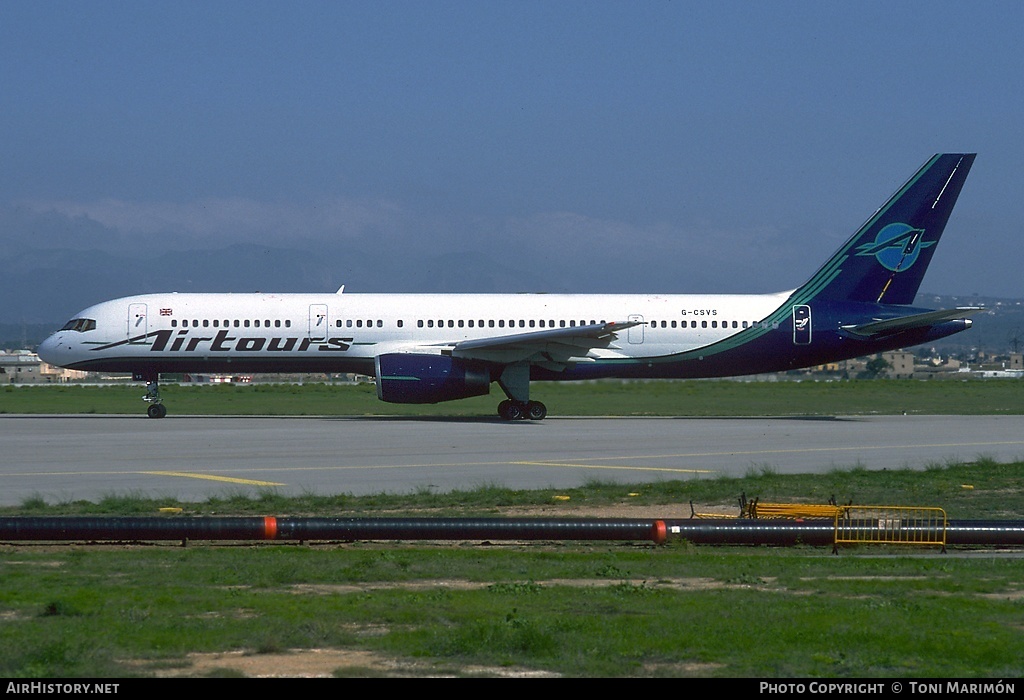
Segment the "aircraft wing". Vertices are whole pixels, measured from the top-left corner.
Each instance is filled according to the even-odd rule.
[[[453,344],[448,352],[455,357],[508,364],[518,362],[528,362],[541,365],[559,371],[571,363],[595,361],[599,355],[594,351],[606,351],[599,356],[616,356],[614,343],[620,331],[645,323],[641,321],[623,321],[535,331],[524,333],[463,341]]]
[[[879,320],[861,324],[843,325],[842,329],[852,335],[865,338],[889,335],[909,330],[932,326],[943,322],[961,319],[985,309],[982,307],[959,307],[954,309],[939,310],[891,319]]]

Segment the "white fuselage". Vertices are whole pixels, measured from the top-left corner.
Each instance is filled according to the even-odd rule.
[[[623,331],[611,346],[589,350],[590,359],[643,359],[690,351],[721,340],[761,321],[787,299],[788,292],[766,295],[576,295],[554,294],[207,294],[178,293],[141,295],[104,302],[83,310],[75,319],[87,321],[73,329],[73,321],[45,341],[39,348],[40,356],[54,365],[130,372],[142,362],[161,361],[162,371],[201,371],[224,365],[247,371],[352,371],[372,373],[374,356],[398,352],[439,352],[464,340],[503,337],[605,322],[641,322]]]

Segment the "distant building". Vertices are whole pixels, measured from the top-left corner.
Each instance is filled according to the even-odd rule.
[[[913,377],[914,373],[914,357],[913,353],[903,351],[883,352],[881,356],[891,367],[885,372],[889,378],[900,379],[908,379]]]
[[[37,356],[27,351],[6,351],[0,354],[0,381],[6,384],[33,383],[42,382],[40,370],[41,362]]]
[[[18,350],[0,352],[0,384],[24,384],[57,383],[83,379],[87,376],[86,372],[65,369],[53,366],[42,362],[36,354],[27,350]]]

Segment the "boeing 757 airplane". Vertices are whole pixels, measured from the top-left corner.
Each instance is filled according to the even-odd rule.
[[[530,382],[608,378],[710,378],[790,370],[916,345],[967,330],[976,306],[932,311],[911,306],[976,154],[937,154],[926,162],[806,283],[794,290],[758,295],[388,294],[317,294],[165,293],[120,298],[88,307],[38,346],[39,357],[52,365],[81,370],[129,373],[147,385],[148,416],[165,417],[158,384],[161,373],[216,373],[351,372],[375,377],[378,397],[387,403],[434,403],[488,394],[495,381],[507,397],[496,409],[503,420],[546,418],[546,405],[530,399]]]

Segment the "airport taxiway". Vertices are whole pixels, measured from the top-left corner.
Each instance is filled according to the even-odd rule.
[[[987,458],[1003,461],[1024,459],[1024,416],[871,416],[804,418],[550,418],[544,421],[507,423],[496,419],[361,417],[174,417],[154,421],[141,416],[10,416],[0,417],[0,505],[15,505],[39,496],[51,503],[128,495],[196,501],[218,496],[272,491],[288,495],[441,492],[492,485],[519,489],[575,487],[591,481],[634,483],[736,476],[764,469],[780,473],[822,473],[837,468],[897,469]]]

